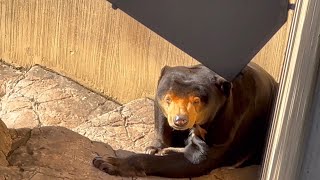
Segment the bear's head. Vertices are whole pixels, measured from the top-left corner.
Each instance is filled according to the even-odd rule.
[[[232,84],[221,77],[214,72],[202,65],[198,65],[196,66],[188,67],[182,66],[170,67],[166,66],[162,69],[160,79],[159,78],[156,98],[161,110],[166,117],[170,126],[177,130],[184,130],[189,129],[195,126],[204,124],[214,118],[220,108],[224,105],[231,93]]]

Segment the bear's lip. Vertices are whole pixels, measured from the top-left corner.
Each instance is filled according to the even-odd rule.
[[[184,127],[186,126],[181,127],[173,125],[174,126],[170,126],[174,129],[177,130],[186,130],[190,128]]]

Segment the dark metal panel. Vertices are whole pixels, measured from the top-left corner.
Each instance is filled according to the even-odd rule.
[[[265,44],[287,19],[287,0],[109,0],[114,6],[118,7],[125,12],[188,54],[227,79],[232,80],[241,70]]]

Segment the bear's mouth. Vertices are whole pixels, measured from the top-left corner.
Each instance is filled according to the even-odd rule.
[[[181,127],[182,126],[178,126],[172,125],[174,126],[170,126],[175,130],[180,130],[181,131],[189,129],[189,128],[185,126]]]

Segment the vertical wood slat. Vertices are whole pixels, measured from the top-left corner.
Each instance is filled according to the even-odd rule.
[[[123,103],[139,97],[153,97],[160,70],[165,65],[188,65],[197,64],[198,62],[119,10],[113,10],[110,4],[103,0],[0,0],[0,57],[8,62],[27,67],[36,64],[40,64],[72,78],[83,84],[106,94]],[[256,56],[253,60],[261,65],[278,80],[284,57],[284,53],[287,41],[289,24],[292,18],[290,14],[288,22]]]

